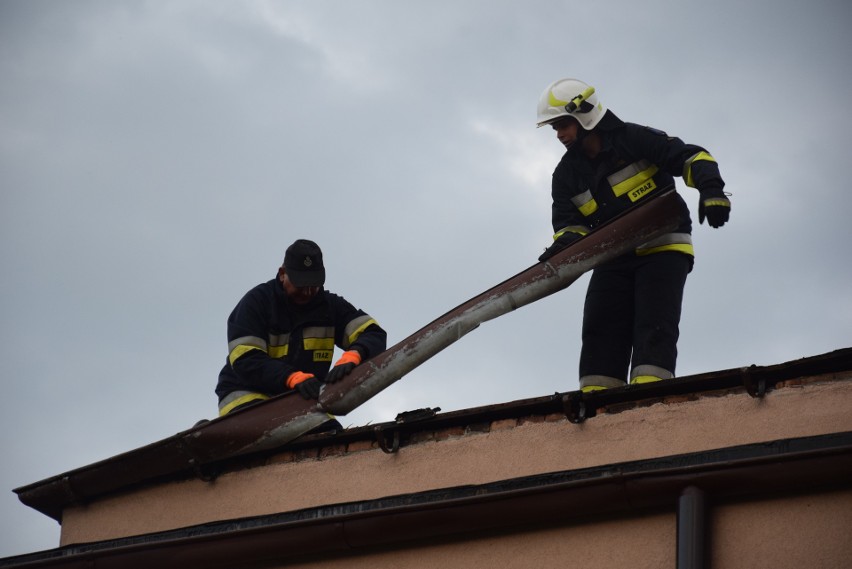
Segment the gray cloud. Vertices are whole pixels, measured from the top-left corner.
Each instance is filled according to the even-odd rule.
[[[303,236],[321,243],[329,263],[329,286],[379,318],[395,343],[461,302],[530,266],[549,240],[549,175],[561,152],[550,131],[534,128],[536,99],[548,83],[564,75],[594,83],[602,99],[623,119],[654,126],[708,148],[719,161],[733,200],[732,223],[719,231],[696,226],[697,265],[686,287],[679,374],[776,363],[848,346],[851,319],[848,214],[852,203],[842,172],[849,155],[843,135],[850,130],[849,7],[838,2],[636,3],[611,0],[592,9],[573,2],[432,2],[417,6],[386,2],[151,2],[8,0],[0,2],[0,225],[2,341],[6,397],[0,503],[0,557],[58,546],[58,524],[18,503],[11,489],[148,444],[215,415],[214,381],[225,356],[225,318],[244,291],[272,276],[288,242]],[[575,389],[584,279],[563,292],[483,326],[345,418],[347,426],[390,420],[399,412],[430,405],[452,410]],[[680,190],[694,210],[697,195],[682,184]]]

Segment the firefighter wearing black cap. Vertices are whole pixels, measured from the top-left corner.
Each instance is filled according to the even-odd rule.
[[[598,100],[593,87],[575,79],[561,79],[548,86],[538,102],[538,126],[551,125],[566,151],[552,175],[552,206],[553,242],[538,259],[543,262],[588,232],[656,192],[674,185],[673,176],[682,176],[686,185],[699,190],[698,216],[700,224],[706,219],[711,227],[718,228],[728,222],[731,206],[715,159],[706,150],[655,129],[621,121]],[[679,228],[601,266],[591,276],[585,301],[580,362],[580,388],[586,392],[626,385],[628,376],[632,385],[674,378],[684,284],[694,262],[690,215],[686,203],[678,195],[682,207]]]
[[[386,349],[387,334],[370,315],[355,307],[342,297],[323,289],[325,273],[321,249],[312,241],[301,239],[294,242],[286,251],[284,261],[275,278],[252,289],[242,298],[230,315],[227,322],[228,356],[219,376],[216,392],[219,399],[219,415],[223,416],[240,408],[295,389],[304,399],[318,399],[322,383],[334,383],[349,374],[356,366]],[[344,350],[341,357],[331,366],[335,346]]]

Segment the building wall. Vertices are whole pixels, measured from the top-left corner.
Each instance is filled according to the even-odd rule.
[[[524,420],[495,421],[486,432],[465,432],[464,428],[425,434],[422,442],[401,448],[397,454],[388,455],[366,441],[304,453],[283,452],[270,458],[264,466],[224,474],[211,483],[197,480],[170,483],[118,495],[83,506],[68,508],[63,514],[61,545],[67,545],[167,530],[214,521],[283,512],[319,506],[471,484],[480,484],[518,477],[719,448],[750,443],[852,430],[852,381],[826,381],[784,386],[757,400],[742,392],[673,398],[660,404],[600,415],[576,426],[560,416],[534,417]],[[629,532],[645,535],[646,528],[674,524],[669,515],[639,524],[630,524]],[[724,536],[729,523],[737,527],[737,507],[732,506],[729,514],[719,516],[719,535]],[[649,541],[666,540],[659,550],[673,556],[673,531],[666,530],[664,536]],[[584,526],[582,531],[602,531],[625,522],[609,522]],[[578,530],[570,529],[570,536],[551,541],[574,541]],[[656,544],[647,554],[649,559],[657,559]],[[563,546],[553,542],[546,550],[559,549]],[[442,552],[453,545],[441,545]],[[539,533],[527,538],[540,539]]]
[[[537,531],[509,533],[444,543],[414,544],[409,548],[336,558],[326,558],[304,563],[287,564],[287,568],[300,569],[372,569],[404,567],[408,569],[462,568],[467,569],[564,569],[568,568],[655,569],[675,567],[675,547],[676,521],[674,515],[661,514],[639,517],[628,520],[613,520],[581,525],[541,528]]]
[[[809,494],[794,496],[782,500],[752,501],[722,506],[712,509],[711,533],[713,557],[712,569],[791,569],[795,568],[846,569],[852,566],[852,490],[836,492]]]
[[[601,521],[579,525],[569,525],[462,540],[414,544],[407,548],[311,560],[303,563],[287,563],[287,567],[294,569],[371,569],[398,567],[409,569],[432,569],[439,567],[474,569],[538,569],[559,568],[656,569],[676,566],[676,515],[672,513]],[[847,569],[852,558],[852,541],[849,529],[852,525],[852,490],[719,506],[711,509],[711,548],[710,565],[715,569],[799,569],[803,567],[823,569]]]

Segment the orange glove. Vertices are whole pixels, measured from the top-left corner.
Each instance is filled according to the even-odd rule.
[[[320,392],[321,383],[313,374],[297,371],[289,375],[286,382],[288,388],[297,390],[304,399],[317,399]]]
[[[291,389],[295,389],[297,385],[315,376],[313,374],[297,371],[289,375],[286,381],[286,386]]]
[[[324,380],[325,383],[334,383],[342,379],[352,371],[356,366],[360,364],[362,360],[360,352],[356,350],[350,350],[344,352]]]

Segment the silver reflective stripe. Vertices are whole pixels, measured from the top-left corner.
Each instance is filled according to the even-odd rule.
[[[229,342],[228,347],[229,353],[239,346],[253,346],[265,351],[267,350],[267,342],[261,338],[253,336],[244,336],[246,337],[241,337]]]
[[[269,334],[269,346],[284,346],[288,344],[290,339],[290,333],[283,334]]]
[[[680,244],[692,244],[691,234],[685,233],[678,233],[674,232],[672,233],[668,233],[641,245],[636,249],[648,249],[667,245]]]
[[[345,328],[343,337],[344,349],[348,349],[351,345],[369,325],[376,324],[378,323],[369,315],[364,315],[356,318],[349,322]]]
[[[269,396],[261,393],[242,390],[237,390],[228,394],[219,402],[218,407],[221,416],[228,413],[234,408],[244,403],[257,400],[264,400],[269,399]]]
[[[587,190],[581,194],[574,196],[570,198],[573,204],[579,209],[589,202],[593,200],[592,192]]]
[[[600,375],[588,375],[580,378],[580,385],[581,389],[587,387],[599,387],[612,388],[623,387],[627,384],[624,380],[610,376]]]
[[[670,371],[662,367],[646,364],[639,365],[634,368],[631,373],[631,380],[640,376],[648,376],[657,377],[663,379],[672,379],[675,375]]]
[[[313,327],[306,327],[303,332],[302,335],[304,339],[313,338],[329,338],[334,339],[334,327],[324,327],[317,326]]]
[[[344,330],[344,336],[348,337],[354,333],[365,324],[373,319],[368,315],[364,315],[354,319],[348,323]]]
[[[653,166],[653,165],[649,160],[644,159],[633,163],[607,177],[607,179],[611,186],[615,186],[644,171]]]

